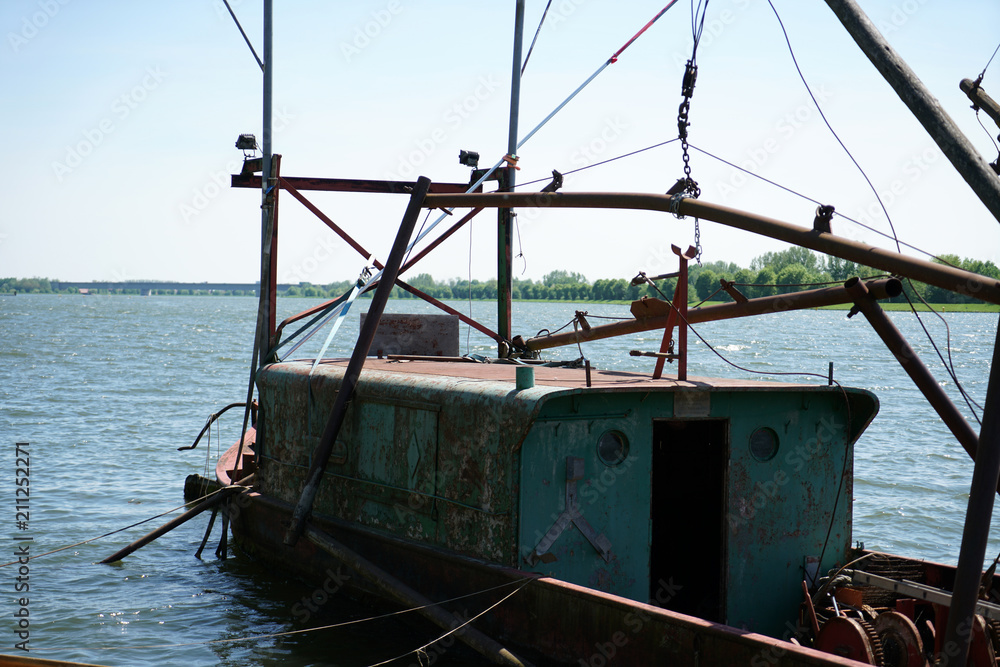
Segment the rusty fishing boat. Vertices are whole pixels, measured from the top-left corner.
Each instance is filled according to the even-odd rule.
[[[218,460],[217,481],[233,489],[225,515],[237,545],[254,557],[320,586],[345,567],[351,593],[413,608],[496,664],[857,665],[999,664],[1000,579],[982,566],[1000,465],[1000,366],[994,357],[980,434],[973,430],[877,303],[901,291],[901,277],[976,296],[1000,305],[1000,283],[990,278],[845,239],[831,230],[830,211],[819,210],[812,229],[702,201],[689,175],[667,194],[562,192],[559,173],[540,192],[515,192],[517,142],[516,105],[521,46],[514,48],[510,151],[491,169],[481,169],[467,152],[461,158],[473,171],[469,183],[406,182],[284,176],[269,143],[269,67],[265,67],[264,155],[248,157],[231,184],[263,192],[260,308],[242,438]],[[853,446],[879,411],[874,393],[829,382],[793,383],[700,377],[688,373],[688,332],[693,324],[845,303],[868,320],[976,464],[957,568],[852,547]],[[678,271],[668,276],[635,276],[644,285],[676,277],[672,296],[636,300],[626,321],[594,326],[579,312],[572,332],[517,336],[511,316],[511,210],[535,207],[641,210],[723,224],[882,270],[895,276],[751,300],[727,284],[732,303],[689,308],[686,271],[695,251],[674,246]],[[372,264],[349,293],[278,323],[275,305],[279,194],[297,199]],[[402,275],[446,238],[487,208],[498,213],[498,323],[496,332],[405,282]],[[374,193],[408,200],[393,247],[383,264],[306,197],[309,191]],[[889,78],[986,205],[1000,220],[1000,181],[903,66]],[[660,349],[633,351],[649,358],[652,373],[603,370],[599,359],[549,363],[541,356],[552,347],[661,329]],[[328,322],[336,330],[359,293],[375,291],[351,358],[294,359],[286,346]],[[895,55],[850,1],[827,1],[876,65]],[[441,316],[382,316],[394,285],[442,308]],[[412,237],[419,213],[433,209],[469,211],[418,251],[409,252],[434,226]],[[488,360],[459,355],[459,322],[496,341],[497,356]],[[967,92],[985,108],[998,111],[976,82]],[[268,58],[270,7],[265,8],[265,64]],[[457,616],[457,599],[475,614]],[[753,503],[755,493],[768,493],[768,503]],[[523,2],[517,2],[516,24],[523,22]]]

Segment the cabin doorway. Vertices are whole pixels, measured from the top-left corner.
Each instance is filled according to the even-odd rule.
[[[650,579],[650,601],[664,608],[718,622],[725,622],[725,494],[729,444],[727,420],[654,420],[653,425]]]

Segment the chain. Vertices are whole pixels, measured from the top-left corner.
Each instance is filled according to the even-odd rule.
[[[683,98],[678,111],[678,137],[681,143],[684,178],[684,193],[696,199],[700,197],[701,191],[697,182],[692,178],[690,162],[689,147],[687,139],[688,135],[690,103],[692,97],[697,76],[697,67],[692,59],[687,61],[684,77],[682,83],[682,92]],[[696,260],[701,263],[702,247],[700,241],[700,229],[699,220],[695,218],[695,247],[697,251]]]

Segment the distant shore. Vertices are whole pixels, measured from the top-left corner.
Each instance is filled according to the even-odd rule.
[[[980,303],[930,303],[929,307],[921,303],[914,303],[917,312],[939,312],[1000,313],[1000,305]],[[563,299],[531,299],[515,298],[511,302],[558,303],[572,303],[602,305],[631,305],[631,300],[585,300]],[[34,294],[46,296],[95,296],[99,297],[118,296],[136,297],[139,293],[114,293],[92,292],[85,294],[66,292],[45,292]],[[254,294],[224,294],[204,292],[183,294],[169,293],[146,295],[150,296],[243,297],[254,297]],[[880,305],[886,312],[908,312],[912,309],[908,303],[897,303],[881,301]],[[830,310],[847,311],[853,308],[852,304],[837,304],[811,309],[815,310]],[[278,294],[282,299],[315,299],[324,297]],[[494,302],[496,298],[472,298],[475,303],[487,303]],[[728,302],[708,301],[699,305],[720,305]],[[393,296],[394,300],[419,300],[412,297],[401,298]],[[0,296],[18,296],[15,292],[4,293],[0,292]],[[450,301],[468,301],[468,298],[458,299],[444,299]],[[373,295],[368,294],[358,297],[362,299],[369,299]],[[692,302],[689,307],[694,307],[696,302]]]

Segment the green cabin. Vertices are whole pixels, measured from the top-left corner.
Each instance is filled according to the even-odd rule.
[[[868,391],[835,387],[693,378],[686,382],[633,373],[584,369],[454,361],[369,359],[363,371],[317,497],[313,513],[495,564],[542,573],[565,581],[738,627],[779,637],[796,618],[802,596],[801,583],[843,563],[851,542],[853,444],[878,411],[877,398]],[[296,503],[346,368],[346,360],[330,360],[311,370],[311,362],[288,362],[266,366],[257,376],[263,424],[259,422],[257,488],[290,504]]]

